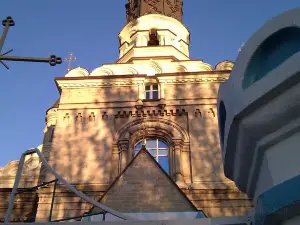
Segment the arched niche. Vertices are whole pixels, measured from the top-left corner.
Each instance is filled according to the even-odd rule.
[[[96,69],[92,71],[91,76],[97,76],[110,75],[114,75],[114,72],[110,69],[103,67],[99,67],[101,68],[96,68]]]
[[[131,67],[126,67],[128,68],[124,68],[124,69],[121,73],[121,74],[130,75],[134,75],[138,74],[138,72],[135,68]]]
[[[184,72],[182,73],[187,72],[188,72],[187,68],[185,66],[181,65],[177,65],[176,67],[175,65],[175,71],[178,72]]]
[[[119,172],[133,159],[134,153],[134,148],[136,143],[145,138],[159,138],[163,140],[168,144],[169,148],[170,176],[177,182],[181,184],[190,182],[190,177],[191,171],[183,171],[182,168],[190,168],[190,160],[189,137],[187,131],[175,122],[168,120],[167,119],[155,119],[138,119],[123,126],[116,134],[114,138],[115,146],[118,146],[118,151],[124,154],[118,159],[122,158],[122,163],[112,162],[114,165],[121,164],[122,169]]]
[[[148,65],[149,65],[149,71],[147,71],[147,74],[150,76],[154,76],[155,74],[159,74],[163,73],[163,69],[162,68],[158,63],[154,61],[150,61]]]

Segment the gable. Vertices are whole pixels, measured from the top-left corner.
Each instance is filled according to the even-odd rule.
[[[185,211],[198,211],[195,207],[180,189],[163,170],[150,154],[145,150],[141,150],[139,153],[124,170],[101,198],[101,202],[109,207],[121,212],[155,212],[178,211],[176,212]],[[91,211],[95,212],[98,210],[94,209]]]

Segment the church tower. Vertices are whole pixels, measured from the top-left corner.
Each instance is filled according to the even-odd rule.
[[[235,187],[234,183],[224,176],[218,133],[217,104],[217,96],[219,85],[228,79],[233,63],[225,60],[213,66],[201,60],[191,59],[189,55],[190,33],[182,23],[182,0],[129,0],[126,6],[126,23],[119,34],[119,57],[115,63],[104,64],[92,71],[79,67],[71,70],[63,77],[57,77],[55,81],[60,94],[59,100],[47,111],[45,135],[43,146],[43,151],[52,167],[68,181],[79,189],[117,211],[130,213],[175,211],[180,212],[199,210],[209,217],[214,217],[246,214],[252,207],[248,198]],[[76,216],[92,209],[90,205],[82,202],[64,189],[58,189],[60,200],[54,203],[53,212],[53,220],[69,216]],[[47,218],[52,197],[51,184],[48,188],[38,190],[39,199],[36,220],[41,221]],[[47,181],[52,178],[41,169],[40,180]]]
[[[131,22],[144,15],[151,14],[159,14],[174,18],[181,22],[182,22],[182,16],[183,12],[182,9],[183,5],[183,1],[181,0],[128,0],[128,3],[125,5],[126,9],[126,17],[127,23]]]
[[[139,0],[137,1],[130,1],[126,4],[127,16],[127,24],[122,30],[119,35],[120,45],[119,52],[120,50],[120,55],[118,63],[126,63],[138,60],[163,59],[171,61],[176,61],[189,60],[189,32],[181,22],[182,18],[182,1],[176,0],[165,0],[145,1]]]

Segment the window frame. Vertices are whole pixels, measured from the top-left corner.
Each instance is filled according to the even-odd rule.
[[[160,85],[157,83],[152,83],[150,84],[145,84],[144,100],[159,100],[160,98]],[[153,93],[156,92],[157,92],[157,98],[153,98]],[[156,86],[157,84],[157,90],[154,90],[154,86]],[[147,98],[147,93],[149,93],[149,98]],[[147,91],[147,87],[150,87],[149,91],[148,89]]]
[[[151,140],[151,141],[155,140],[156,147],[146,147],[147,150],[155,160],[163,169],[165,172],[171,176],[172,171],[171,162],[170,146],[168,142],[167,142],[163,139],[159,137],[147,137],[149,138],[145,138],[147,144],[147,140]],[[159,158],[161,158],[162,157],[167,157],[168,159],[168,170],[167,172],[159,162]],[[134,156],[136,156],[139,152],[141,150],[141,146],[138,150],[137,146],[143,142],[143,139],[134,144]],[[159,142],[165,143],[164,144],[168,147],[162,148],[159,147],[159,146]],[[166,154],[160,154],[159,150],[162,150],[166,152]],[[155,156],[149,151],[155,150],[156,152]]]

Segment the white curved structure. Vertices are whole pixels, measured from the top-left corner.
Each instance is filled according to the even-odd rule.
[[[219,113],[220,135],[225,174],[234,181],[239,188],[253,198],[254,202],[257,206],[256,219],[256,224],[265,224],[281,212],[280,220],[284,220],[300,214],[291,214],[292,210],[286,208],[294,204],[293,202],[300,200],[299,190],[300,180],[300,165],[299,161],[300,157],[299,147],[300,133],[300,66],[299,62],[300,56],[300,8],[283,13],[268,22],[252,36],[243,48],[236,62],[228,81],[220,86],[218,103]],[[289,210],[290,215],[284,218]],[[285,210],[285,214],[279,210]]]

